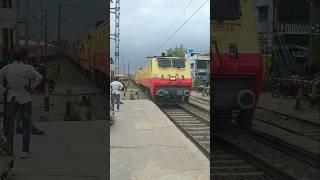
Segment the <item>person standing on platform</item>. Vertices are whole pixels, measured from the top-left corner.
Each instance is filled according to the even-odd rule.
[[[34,125],[35,124],[31,122],[31,133],[35,135],[43,135],[45,134],[44,131],[41,130]],[[19,118],[19,113],[16,117],[16,132],[17,134],[21,134],[23,130],[21,123],[21,118]],[[27,62],[28,60],[28,50],[24,48],[22,49],[24,56],[24,61]],[[40,72],[39,72],[40,74],[42,73]]]
[[[117,104],[117,108],[116,110],[117,112],[119,111],[120,101],[120,91],[123,87],[122,83],[120,81],[119,83],[119,78],[117,77],[115,77],[113,81],[110,83],[110,87],[111,93],[112,102]],[[114,108],[114,103],[113,106]]]
[[[42,75],[38,72],[37,72],[33,66],[24,63],[25,59],[25,51],[19,49],[15,49],[13,56],[14,61],[10,64],[3,67],[0,71],[0,90],[5,93],[7,93],[7,105],[10,105],[12,97],[15,97],[15,107],[16,105],[15,113],[22,123],[22,137],[23,141],[22,152],[21,158],[29,158],[34,156],[34,154],[30,152],[30,147],[31,122],[31,118],[32,106],[30,93],[39,85],[42,80]],[[6,81],[6,87],[3,86],[3,82],[4,78]]]

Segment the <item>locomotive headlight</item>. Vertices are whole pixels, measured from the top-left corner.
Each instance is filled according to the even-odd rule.
[[[176,77],[172,76],[174,77],[170,77],[171,82],[172,81],[175,81],[176,79]]]
[[[237,104],[241,107],[239,108],[246,109],[250,109],[254,107],[255,101],[255,95],[253,91],[248,89],[240,91],[237,95]]]
[[[189,90],[185,90],[184,93],[185,96],[190,96],[190,91]]]

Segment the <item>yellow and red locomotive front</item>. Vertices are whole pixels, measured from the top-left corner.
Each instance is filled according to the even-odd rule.
[[[177,57],[170,57],[160,56],[151,58],[145,68],[140,69],[135,75],[135,82],[145,89],[150,96],[157,101],[174,102],[178,102],[182,100],[188,101],[191,91],[192,86],[192,82],[189,63],[186,59]]]
[[[213,126],[215,131],[225,131],[233,122],[245,129],[251,127],[252,117],[259,95],[262,76],[262,63],[258,46],[257,33],[255,27],[255,15],[251,0],[212,0],[211,5],[211,71],[213,87],[213,112],[214,124]]]

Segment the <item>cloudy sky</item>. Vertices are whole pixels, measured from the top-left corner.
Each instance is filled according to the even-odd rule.
[[[62,19],[68,19],[62,24],[61,33],[61,38],[66,39],[72,42],[77,41],[81,35],[94,26],[95,22],[102,20],[106,18],[109,12],[107,6],[108,1],[104,0],[45,0],[29,0],[30,2],[30,38],[33,39],[37,38],[37,27],[35,22],[35,18],[31,17],[32,16],[38,16],[38,9],[48,9],[48,37],[49,41],[57,41],[58,17],[58,4],[60,3],[64,4],[62,11]],[[21,18],[24,18],[26,14],[25,12],[26,8],[25,0],[20,0],[21,4]],[[21,24],[21,36],[24,36],[24,24]],[[17,0],[13,0],[14,6],[15,6]],[[42,11],[41,16],[45,15]],[[42,27],[42,32],[44,31],[44,27]],[[44,17],[41,21],[44,22]]]
[[[121,0],[120,2],[120,62],[122,65],[122,54],[124,64],[130,63],[131,72],[146,64],[145,56],[159,55],[167,49],[182,44],[188,49],[203,50],[209,50],[209,40],[210,36],[209,31],[210,25],[209,17],[210,19],[210,1],[202,0]],[[114,31],[114,15],[111,13],[111,32],[112,34]],[[111,39],[111,56],[114,57],[114,41]],[[204,4],[204,6],[187,22],[185,21],[199,8]],[[173,36],[173,34],[185,22],[187,23]],[[114,3],[109,6],[113,7]],[[169,41],[170,35],[172,38]]]

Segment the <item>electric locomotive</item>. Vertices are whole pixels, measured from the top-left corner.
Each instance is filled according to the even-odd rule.
[[[108,76],[110,76],[110,66],[109,41],[109,20],[104,20],[96,23],[96,25],[81,37],[77,42],[73,44],[68,53],[69,57],[77,64],[78,64],[92,82],[104,87],[105,82]]]
[[[152,97],[156,102],[163,103],[177,103],[183,101],[188,101],[191,91],[192,86],[192,82],[189,63],[186,58],[174,57],[168,57],[163,54],[159,56],[150,57],[147,65],[135,73],[134,78],[136,84],[140,85],[141,88],[145,90],[148,95]]]
[[[213,90],[213,98],[211,106],[213,110],[213,130],[216,132],[224,132],[232,126],[240,127],[247,130],[251,128],[253,114],[259,95],[262,78],[262,64],[258,46],[257,33],[255,27],[255,14],[251,0],[211,0],[211,15],[210,19],[211,27],[211,74]]]

